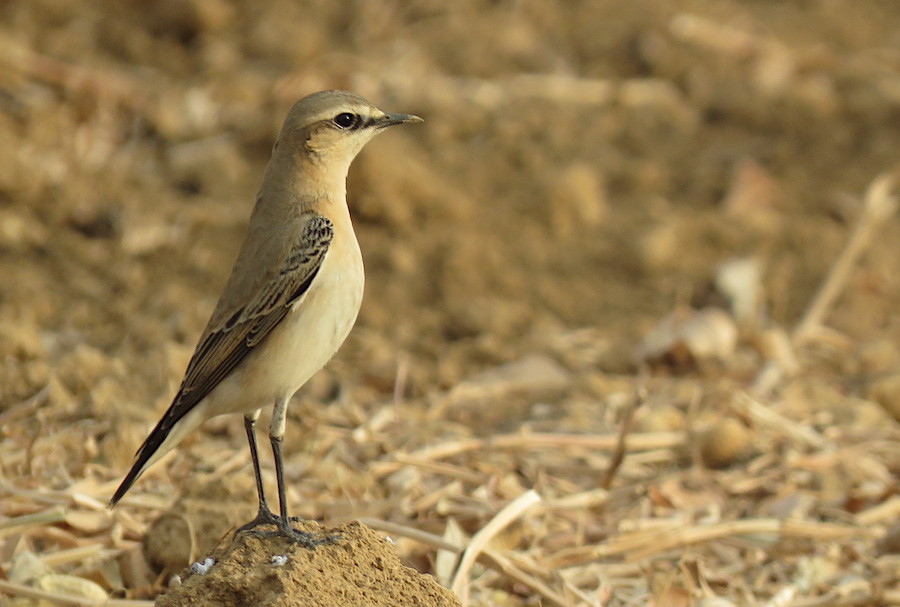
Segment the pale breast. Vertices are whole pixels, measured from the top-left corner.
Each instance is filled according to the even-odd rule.
[[[362,259],[355,237],[350,241],[338,242],[329,250],[317,275],[305,296],[294,304],[291,311],[248,361],[246,379],[242,382],[249,392],[265,392],[269,398],[289,397],[329,361],[344,341],[355,323],[362,300],[364,281]]]
[[[210,415],[237,412],[246,412],[273,404],[277,400],[290,397],[332,358],[353,327],[361,305],[364,284],[363,263],[359,247],[352,229],[337,233],[310,288],[281,322],[209,396]]]

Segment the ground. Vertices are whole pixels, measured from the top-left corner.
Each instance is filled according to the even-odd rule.
[[[366,265],[367,291],[357,326],[335,360],[299,393],[291,409],[285,446],[293,512],[333,527],[355,520],[394,538],[401,561],[453,588],[466,604],[690,605],[713,600],[752,605],[898,604],[900,400],[900,230],[891,200],[900,171],[900,9],[885,1],[604,0],[597,2],[377,2],[174,0],[135,4],[40,0],[0,5],[0,567],[32,551],[54,570],[129,599],[150,599],[254,511],[255,493],[240,417],[213,420],[147,474],[112,513],[104,506],[143,438],[168,404],[233,262],[274,137],[292,101],[322,88],[350,88],[389,111],[419,114],[426,122],[381,135],[356,159],[347,191]],[[35,587],[33,576],[0,588],[10,595]],[[182,543],[154,541],[173,520]],[[516,500],[533,494],[541,501],[517,511]]]

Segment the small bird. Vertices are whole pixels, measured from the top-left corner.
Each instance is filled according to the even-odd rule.
[[[114,507],[144,471],[205,420],[222,414],[243,412],[259,500],[257,518],[238,530],[248,530],[264,524],[275,524],[279,533],[311,547],[322,541],[292,527],[287,508],[281,447],[285,430],[287,403],[294,393],[331,359],[354,325],[363,295],[364,275],[362,258],[346,201],[346,179],[351,162],[369,140],[389,126],[423,121],[415,115],[384,113],[359,95],[337,90],[313,93],[293,105],[277,138],[250,219],[244,241],[228,281],[195,350],[173,402],[137,452],[134,464],[109,502]],[[274,405],[269,435],[275,463],[280,515],[271,512],[264,493],[254,426],[262,407]]]

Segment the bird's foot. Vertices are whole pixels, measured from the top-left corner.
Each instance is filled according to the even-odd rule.
[[[322,545],[335,544],[343,537],[338,534],[334,534],[314,533],[294,528],[289,521],[301,521],[300,517],[292,517],[286,522],[280,517],[276,517],[278,521],[275,523],[276,529],[248,529],[247,533],[260,538],[283,537],[308,549],[314,549]]]
[[[290,517],[287,521],[272,512],[267,508],[261,507],[256,517],[251,521],[240,527],[234,532],[234,536],[243,533],[262,538],[284,537],[309,549],[315,549],[318,545],[333,544],[340,540],[341,536],[337,534],[330,535],[313,533],[294,528],[291,523],[304,521],[301,517]],[[276,528],[263,530],[257,528],[264,525],[270,525]]]
[[[342,537],[337,534],[330,535],[326,534],[318,534],[296,529],[289,525],[278,525],[277,530],[251,530],[246,533],[262,538],[282,537],[298,544],[305,548],[314,550],[319,546],[333,544],[337,543]]]
[[[287,521],[279,525],[276,534],[297,543],[306,548],[313,549],[321,545],[336,544],[342,537],[338,534],[313,533],[295,528],[290,524],[290,520],[303,520],[296,517],[292,517]]]
[[[261,506],[256,517],[251,521],[238,528],[234,533],[235,536],[242,533],[250,531],[255,531],[256,528],[265,525],[273,525],[277,527],[281,526],[281,518],[273,513],[266,506]]]

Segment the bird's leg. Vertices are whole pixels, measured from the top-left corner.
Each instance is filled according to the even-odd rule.
[[[280,510],[280,516],[278,520],[279,534],[288,538],[308,548],[314,548],[320,544],[334,543],[338,537],[332,536],[319,536],[293,528],[287,510],[287,504],[282,453],[281,448],[285,430],[287,399],[283,399],[276,402],[273,412],[270,430],[270,440],[274,458]]]
[[[290,520],[287,513],[286,492],[284,481],[283,461],[281,449],[286,423],[286,399],[280,399],[275,405],[272,416],[269,435],[272,450],[275,464],[277,487],[280,511],[280,521],[283,527],[290,527]]]
[[[259,504],[259,510],[260,514],[267,513],[270,517],[274,516],[270,509],[266,500],[262,477],[257,444],[255,433],[255,423],[259,415],[258,409],[252,413],[245,416],[244,423],[249,445],[253,465]]]
[[[261,525],[270,524],[277,526],[279,523],[278,518],[270,509],[266,500],[262,477],[255,431],[255,423],[259,416],[260,411],[258,409],[244,416],[244,425],[248,440],[254,472],[259,502],[258,514],[253,520],[237,529],[235,534],[255,528]]]

